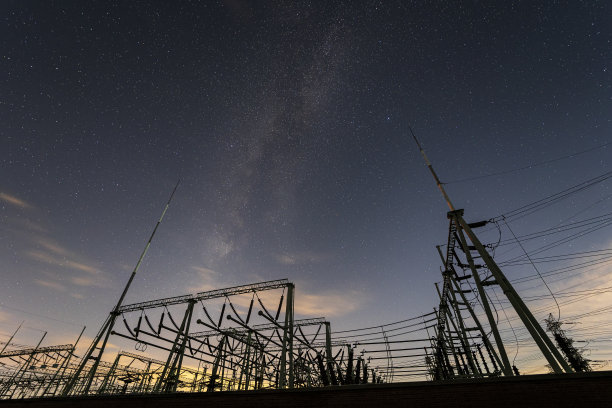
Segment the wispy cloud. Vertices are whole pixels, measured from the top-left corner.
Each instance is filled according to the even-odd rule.
[[[45,234],[49,232],[47,228],[39,223],[27,218],[17,217],[12,217],[14,218],[9,218],[7,227],[14,233],[23,234],[29,234],[30,238],[34,234]]]
[[[92,274],[98,274],[100,271],[96,268],[92,266],[84,264],[85,263],[68,260],[66,262],[66,266],[71,268],[85,272]]]
[[[47,238],[42,237],[37,240],[38,243],[46,249],[58,255],[67,256],[71,253],[66,249],[62,247],[58,244]]]
[[[78,337],[80,330],[75,330],[72,328],[69,333],[65,333],[54,331],[50,331],[46,339],[46,341],[52,342],[52,344],[72,344],[74,345]],[[75,354],[81,356],[86,353],[88,348],[95,339],[85,333],[80,339],[76,347]],[[122,347],[110,341],[106,345],[103,360],[111,363],[116,356],[116,354]],[[111,340],[121,340],[116,337],[111,337]]]
[[[319,263],[329,259],[331,257],[327,254],[318,253],[310,251],[303,251],[299,252],[288,252],[274,255],[275,260],[279,263],[283,265],[289,265],[306,264]]]
[[[363,293],[353,290],[341,291],[328,291],[317,293],[304,292],[297,287],[294,297],[294,313],[302,318],[324,317],[326,318],[339,317],[351,313],[363,307],[366,297]],[[258,292],[258,296],[269,311],[276,310],[281,298],[281,291],[277,290],[267,291]],[[249,305],[251,296],[244,295],[231,298],[234,304],[246,309]],[[285,305],[283,302],[282,311],[284,311]],[[286,292],[283,301],[286,302]]]
[[[59,291],[66,291],[67,289],[65,286],[57,282],[39,279],[35,279],[34,282],[39,285],[48,288],[53,289]]]
[[[330,292],[318,294],[304,293],[297,293],[295,299],[295,313],[305,317],[313,317],[322,316],[327,318],[343,316],[361,308],[364,297],[362,293],[355,291],[345,291],[341,292]]]
[[[69,278],[69,282],[75,285],[85,287],[107,287],[106,282],[97,277],[83,276],[74,276]]]
[[[38,237],[34,241],[38,248],[26,251],[25,255],[31,259],[38,261],[62,270],[62,275],[65,279],[65,283],[82,287],[108,287],[108,284],[102,271],[95,266],[89,263],[80,256],[50,239],[46,237]],[[45,286],[39,282],[38,284]]]
[[[2,192],[0,192],[0,200],[17,207],[23,209],[30,209],[34,207],[30,204],[19,198],[9,194]]]
[[[91,274],[96,274],[100,273],[100,270],[90,265],[85,264],[85,263],[69,259],[63,256],[61,257],[56,256],[53,254],[48,252],[36,250],[31,250],[26,252],[26,255],[35,260],[46,263],[51,265],[65,268],[69,268]]]
[[[208,268],[196,266],[193,266],[190,268],[196,271],[203,277],[209,278],[218,275],[214,270]]]
[[[205,267],[195,266],[191,266],[191,269],[196,272],[196,276],[195,280],[191,284],[186,287],[187,293],[195,293],[207,291],[223,287],[223,285],[218,282],[218,278],[219,274],[213,270]]]
[[[5,322],[11,322],[15,321],[11,313],[1,310],[0,311],[0,322],[4,323]]]

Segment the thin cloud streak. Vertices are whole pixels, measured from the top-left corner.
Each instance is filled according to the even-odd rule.
[[[46,263],[50,265],[61,267],[65,267],[84,272],[94,275],[100,273],[100,270],[92,266],[83,263],[68,259],[64,259],[56,257],[46,252],[35,250],[26,251],[26,255],[35,260]]]
[[[63,285],[57,282],[48,281],[40,279],[35,279],[34,282],[39,285],[48,288],[63,292],[67,290],[67,288]]]
[[[33,208],[33,206],[25,201],[14,196],[3,192],[0,192],[0,200],[17,207],[23,209],[29,209]]]
[[[275,260],[282,265],[292,265],[307,264],[320,263],[329,260],[331,256],[327,254],[312,252],[314,251],[301,251],[299,252],[288,252],[274,255]]]

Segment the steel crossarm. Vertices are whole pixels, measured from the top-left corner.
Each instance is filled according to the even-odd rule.
[[[119,354],[122,356],[135,359],[144,362],[161,365],[162,366],[166,364],[165,362],[144,356],[129,352],[125,351],[121,351]],[[198,371],[197,370],[186,367],[182,366],[184,367],[181,367],[181,371],[183,371],[193,373],[198,373]]]
[[[122,313],[173,305],[186,303],[190,301],[197,301],[217,298],[266,290],[270,290],[287,287],[292,284],[286,279],[269,281],[220,289],[173,297],[142,302],[123,306],[118,308],[117,312]]]
[[[348,342],[344,340],[332,340],[330,344],[331,347],[344,347],[350,345],[355,343]],[[327,342],[323,341],[319,341],[311,344],[312,347],[315,348],[325,347]]]
[[[71,343],[66,345],[60,345],[43,347],[12,350],[6,351],[0,354],[0,358],[9,357],[32,354],[32,353],[37,354],[59,352],[64,351],[68,351],[72,350],[73,346]]]
[[[142,355],[140,355],[125,351],[120,351],[119,355],[131,358],[144,362],[148,362],[161,365],[164,366],[165,362],[147,357]]]
[[[146,373],[146,371],[142,369],[130,367],[128,366],[117,364],[118,365],[113,365],[112,363],[105,361],[101,361],[99,364],[100,367],[111,369],[114,367],[116,371],[126,372],[133,373],[138,373],[142,374]]]
[[[297,320],[294,321],[294,327],[297,326],[306,327],[304,326],[319,325],[323,324],[326,322],[325,318],[319,317],[321,318],[313,318]],[[262,324],[251,326],[252,331],[262,332],[263,331],[276,329],[279,327],[276,325],[271,323],[269,324]],[[216,330],[209,330],[207,331],[193,332],[189,335],[195,338],[210,337],[220,333]],[[243,328],[234,329],[236,333],[245,333],[249,331],[249,329]]]

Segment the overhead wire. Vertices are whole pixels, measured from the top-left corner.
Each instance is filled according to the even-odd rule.
[[[356,329],[336,331],[334,331],[334,334],[361,331],[374,329],[378,329],[381,327],[386,327],[419,319],[435,314],[435,312],[432,312],[410,318],[390,323],[374,326]]]
[[[579,228],[595,224],[607,223],[612,222],[612,213],[608,213],[599,216],[563,225],[559,227],[558,225],[554,227],[549,228],[518,236],[521,241],[526,241],[549,236],[570,230]],[[513,240],[509,239],[499,241],[496,245],[501,246],[511,244]]]
[[[0,303],[0,308],[4,308],[22,313],[34,316],[48,320],[50,320],[70,325],[79,327],[83,327],[81,325],[71,322],[66,321],[48,316],[31,312],[21,309],[10,306]],[[34,329],[37,330],[41,330],[39,329]]]
[[[547,263],[590,258],[607,259],[612,256],[612,249],[600,249],[602,250],[584,251],[575,253],[541,257],[536,258],[532,258],[533,262],[538,263]],[[498,266],[520,266],[530,263],[523,261],[521,258],[516,260],[498,262]]]
[[[542,246],[531,251],[531,254],[534,255],[544,252],[561,245],[572,241],[586,235],[606,227],[612,224],[612,220],[605,223],[594,226],[585,230],[581,231],[575,233],[559,239],[548,244]],[[521,256],[516,256],[507,260],[502,262],[514,261],[514,260],[523,258],[522,254]]]
[[[508,324],[515,338],[516,349],[515,350],[515,355],[513,359],[513,363],[511,364],[515,365],[516,359],[519,353],[519,341],[516,333],[514,329],[514,328],[510,322],[509,318],[505,311],[506,310],[502,310]],[[493,292],[497,301],[499,302],[499,299],[497,295],[497,293],[493,288]]]
[[[604,259],[606,260],[593,260],[573,265],[550,270],[541,274],[546,277],[560,275],[565,273],[583,269],[589,266],[600,265],[595,268],[583,271],[579,273],[566,276],[560,278],[561,280],[566,279],[580,275],[584,273],[589,272],[595,270],[612,263],[612,260]],[[540,278],[534,274],[515,279],[509,280],[513,283],[517,283],[518,284],[527,282]]]
[[[549,164],[562,160],[575,157],[595,150],[600,149],[612,144],[612,142],[608,142],[601,145],[567,155],[544,161],[535,163],[525,166],[521,167],[483,175],[465,178],[443,183],[444,184],[452,184],[482,179],[502,175],[509,174]]]
[[[554,294],[540,273],[537,267],[533,261],[532,261],[530,256],[522,244],[518,239],[511,228],[507,222],[505,217],[503,217],[504,223],[515,239],[517,243],[523,251],[525,255],[529,260],[532,266],[548,290],[556,304],[558,309],[558,321],[561,317],[561,313],[559,304]]]
[[[507,219],[519,219],[545,208],[553,204],[570,196],[611,178],[612,176],[612,171],[609,171],[598,176],[592,178],[561,191],[520,207],[514,210],[509,211],[493,218],[494,219],[502,219],[502,215]]]

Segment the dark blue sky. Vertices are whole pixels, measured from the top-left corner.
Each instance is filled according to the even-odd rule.
[[[557,161],[501,175],[447,185],[448,192],[470,221],[491,218],[610,171],[612,93],[610,77],[612,11],[606,2],[317,2],[232,2],[3,1],[0,5],[0,215],[1,305],[1,335],[10,332],[21,319],[35,319],[29,326],[42,327],[44,323],[22,311],[58,318],[63,331],[76,337],[79,325],[87,324],[93,333],[117,299],[178,177],[182,183],[128,297],[128,302],[181,294],[192,291],[287,277],[296,283],[298,312],[305,316],[326,315],[338,329],[393,321],[430,311],[438,302],[432,283],[439,280],[439,259],[434,245],[445,243],[448,211],[409,135],[412,126],[443,181],[448,182],[520,168],[564,157]],[[574,221],[610,212],[610,181],[605,181],[512,226],[519,235],[548,228],[580,212]],[[611,247],[609,227],[557,250],[563,253]]]

